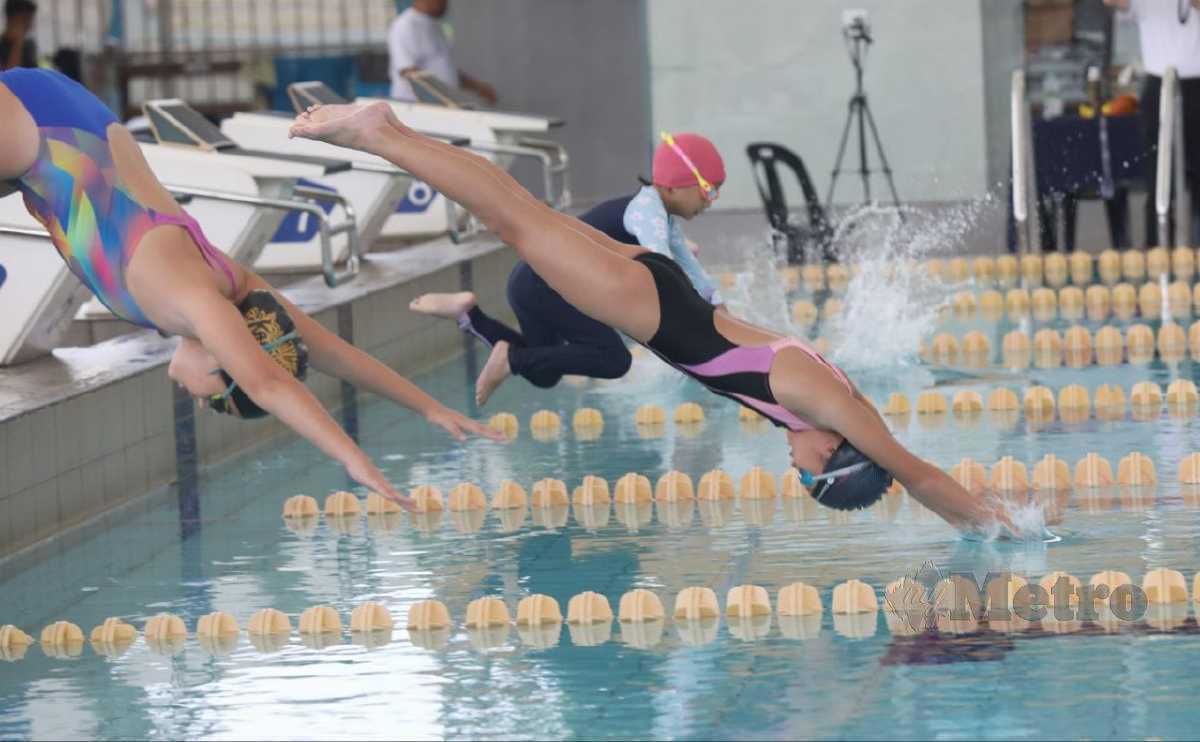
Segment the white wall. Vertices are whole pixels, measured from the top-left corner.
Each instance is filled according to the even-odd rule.
[[[1022,4],[1014,0],[981,0],[982,26],[985,31],[982,35],[982,47],[985,63],[982,72],[985,91],[985,126],[987,137],[988,165],[987,174],[988,182],[998,194],[1005,188],[1011,167],[1010,149],[1011,127],[1011,84],[1013,71],[1024,64],[1024,10]]]
[[[492,84],[498,93],[500,109],[537,112],[562,117],[566,125],[550,135],[566,146],[571,158],[571,187],[580,206],[635,191],[639,173],[649,174],[646,135],[649,125],[646,94],[647,65],[643,0],[505,0],[501,2],[450,2],[450,18],[454,29],[455,61],[461,69]],[[540,170],[518,163],[513,174],[536,194],[542,194]]]
[[[722,208],[759,207],[744,148],[752,140],[778,141],[798,152],[805,161],[823,200],[853,85],[853,73],[840,30],[843,8],[868,9],[876,42],[870,49],[864,83],[902,201],[941,201],[977,197],[987,190],[987,149],[984,104],[983,29],[979,2],[958,0],[653,0],[647,4],[653,130],[697,131],[711,137],[725,156],[729,178],[718,205]],[[854,204],[862,198],[859,177],[844,173],[839,179],[835,201]],[[871,192],[878,198],[886,192],[883,179],[875,177]],[[857,153],[848,153],[843,167],[857,168]]]

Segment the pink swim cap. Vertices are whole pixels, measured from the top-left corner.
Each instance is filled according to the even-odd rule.
[[[675,144],[690,158],[703,177],[715,186],[722,184],[727,176],[721,156],[711,141],[705,137],[692,133],[674,134]],[[691,169],[667,142],[660,142],[654,153],[652,176],[653,183],[659,186],[677,188],[697,185],[697,181]]]

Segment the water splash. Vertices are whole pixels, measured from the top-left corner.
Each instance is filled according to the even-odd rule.
[[[1017,532],[1017,537],[1025,541],[1036,542],[1053,543],[1063,540],[1047,528],[1046,519],[1046,509],[1044,504],[1032,500],[1022,505],[1010,505],[1007,509],[1008,516]]]
[[[981,216],[997,204],[991,195],[975,201],[933,210],[910,207],[860,206],[840,219],[832,242],[843,264],[853,268],[840,317],[822,322],[819,334],[830,341],[832,360],[865,379],[882,374],[890,380],[898,369],[931,378],[916,356],[921,340],[933,334],[939,308],[947,304],[956,289],[930,277],[919,262],[934,256],[962,254],[969,238],[978,236]],[[734,267],[726,276],[720,292],[733,314],[749,322],[783,334],[807,338],[811,333],[793,322],[784,269],[783,244],[767,249],[770,239],[761,233],[747,235],[723,247],[729,264]],[[655,358],[636,360],[627,380],[649,384],[679,376]]]
[[[790,305],[784,273],[785,261],[781,249],[764,249],[762,237],[747,237],[737,241],[730,252],[735,255],[741,270],[732,273],[733,285],[722,287],[721,292],[728,307],[734,315],[751,323],[784,334],[806,336],[808,332],[794,326],[791,318]]]
[[[967,540],[991,543],[999,540],[1021,542],[1028,544],[1045,544],[1061,542],[1062,538],[1047,528],[1045,504],[1033,500],[1020,504],[993,497],[992,501],[1007,518],[1012,525],[1012,532],[998,521],[992,521],[980,532],[964,532],[963,537]]]
[[[825,334],[830,337],[834,361],[850,369],[893,369],[917,366],[916,353],[922,339],[930,336],[936,324],[938,309],[947,303],[954,289],[929,276],[918,261],[946,254],[961,254],[966,237],[977,228],[979,218],[990,198],[932,212],[903,206],[901,210],[871,205],[858,208],[840,221],[833,243],[844,263],[855,267],[843,304],[842,316]]]

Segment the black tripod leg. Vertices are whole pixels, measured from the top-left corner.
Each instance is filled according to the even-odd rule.
[[[866,99],[864,97],[862,107],[870,127],[882,165],[882,171],[885,175],[894,204],[897,208],[901,222],[905,221],[903,211],[899,211],[900,204],[897,192],[894,183],[892,172],[884,151],[881,139],[878,132],[874,119]]]
[[[843,129],[827,194],[826,205],[826,209],[827,213],[832,213],[832,199],[844,156],[854,112],[855,100],[852,98],[849,105],[846,120]]]
[[[856,98],[858,118],[858,140],[860,160],[860,174],[862,182],[865,203],[871,203],[870,177],[869,158],[866,143],[866,135],[864,121],[866,110],[866,97],[861,95]]]

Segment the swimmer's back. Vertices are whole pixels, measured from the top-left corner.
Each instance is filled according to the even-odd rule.
[[[0,81],[20,100],[39,128],[65,127],[85,130],[99,138],[106,138],[106,128],[118,121],[114,114],[95,96],[80,84],[56,71],[38,68],[14,68],[0,73]]]
[[[640,245],[638,238],[627,230],[624,225],[625,214],[628,207],[637,194],[636,193],[607,200],[593,207],[579,216],[579,220],[605,234],[612,239],[623,244],[634,245]]]

